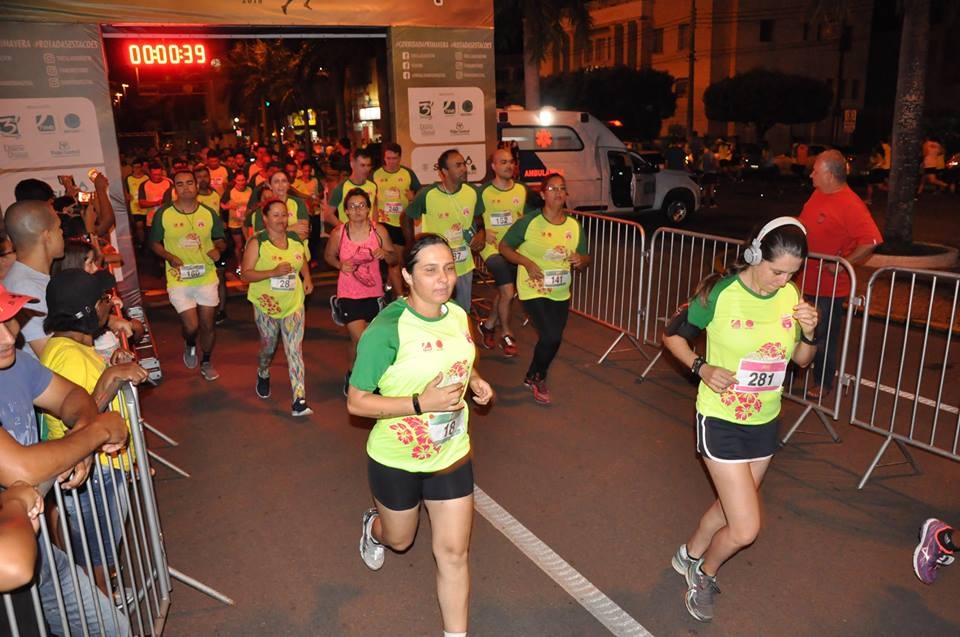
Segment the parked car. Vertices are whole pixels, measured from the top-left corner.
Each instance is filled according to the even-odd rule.
[[[498,139],[516,146],[519,157],[519,180],[536,185],[545,175],[556,172],[565,176],[569,191],[568,205],[575,210],[600,212],[606,214],[628,214],[658,212],[664,214],[669,222],[679,224],[688,219],[700,206],[700,189],[687,172],[660,169],[659,165],[628,149],[600,120],[585,112],[556,110],[549,107],[535,111],[512,107],[498,112]]]

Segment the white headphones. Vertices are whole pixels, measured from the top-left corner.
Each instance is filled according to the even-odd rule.
[[[796,218],[788,216],[783,216],[774,219],[769,222],[762,228],[758,234],[743,251],[743,259],[749,265],[757,265],[763,260],[761,243],[765,236],[775,229],[781,227],[791,225],[798,227],[806,236],[806,229]]]

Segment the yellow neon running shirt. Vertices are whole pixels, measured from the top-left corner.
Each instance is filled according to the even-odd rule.
[[[378,222],[396,227],[401,227],[401,216],[408,205],[407,193],[412,190],[415,194],[422,186],[415,174],[408,167],[400,166],[397,171],[392,173],[381,167],[374,172],[372,178],[377,187],[377,203]]]
[[[463,183],[456,193],[448,193],[441,189],[438,182],[420,190],[406,211],[407,216],[413,220],[421,219],[420,233],[434,233],[445,237],[453,252],[457,275],[462,276],[474,270],[474,264],[469,245],[463,233],[472,227],[476,219],[483,215],[483,203],[476,188],[470,184]]]
[[[533,261],[543,272],[543,279],[538,282],[531,279],[523,265],[518,266],[517,283],[518,296],[522,300],[537,298],[546,298],[557,301],[569,300],[572,278],[569,258],[574,253],[586,255],[586,238],[577,220],[568,214],[561,224],[553,224],[544,217],[541,210],[523,217],[512,226],[502,239],[505,243]]]
[[[350,378],[351,386],[370,392],[378,388],[382,396],[411,396],[424,390],[439,373],[443,373],[442,386],[460,382],[464,384],[465,395],[476,354],[466,313],[453,302],[444,304],[440,318],[428,318],[417,314],[402,297],[395,301],[377,315],[364,332],[358,344],[356,361]],[[455,412],[425,412],[421,415],[378,419],[369,436],[366,449],[369,456],[383,465],[411,472],[436,472],[449,467],[469,453],[470,443],[468,429],[469,409],[466,405],[462,410]]]
[[[486,184],[481,190],[481,196],[484,206],[483,219],[486,238],[484,246],[480,253],[481,257],[485,260],[498,252],[499,243],[511,226],[525,214],[534,211],[528,204],[528,193],[527,188],[524,184],[515,182],[509,190],[501,190],[492,183]]]
[[[247,299],[259,308],[261,312],[275,318],[283,318],[297,311],[303,304],[305,297],[300,272],[304,262],[310,258],[306,246],[295,233],[287,232],[287,248],[280,248],[271,242],[266,232],[257,233],[258,245],[258,257],[254,270],[270,270],[283,262],[289,263],[294,268],[290,274],[266,279],[251,283],[248,289]]]
[[[225,193],[222,199],[222,204],[230,203],[236,206],[227,210],[227,227],[231,229],[242,229],[247,214],[249,202],[253,193],[252,188],[246,187],[241,192],[232,187]]]
[[[197,209],[191,213],[182,212],[172,205],[161,208],[154,219],[149,238],[151,242],[162,243],[166,250],[176,256],[183,262],[183,266],[175,268],[165,261],[166,278],[167,286],[197,286],[218,282],[214,263],[208,254],[214,247],[213,240],[225,238],[221,216],[199,202]]]
[[[355,184],[348,177],[333,189],[328,200],[329,205],[337,209],[337,216],[341,223],[348,223],[348,218],[344,207],[345,203],[344,198],[349,191],[355,188],[361,188],[366,191],[370,199],[371,207],[371,219],[373,219],[372,213],[377,209],[378,201],[378,192],[377,185],[372,181],[368,179],[362,184]]]
[[[299,221],[305,221],[309,219],[307,207],[305,202],[297,197],[292,196],[288,196],[286,200],[286,205],[288,213],[288,227],[293,225]],[[254,231],[259,233],[265,230],[263,223],[263,209],[262,207],[252,214]],[[254,205],[260,202],[255,200],[254,204],[247,205]]]
[[[748,288],[736,274],[720,279],[711,291],[705,304],[698,297],[691,300],[688,307],[688,322],[707,331],[706,360],[708,364],[726,369],[737,375],[738,383],[720,395],[701,382],[699,386],[696,409],[703,415],[745,425],[756,425],[768,423],[779,415],[781,406],[782,384],[800,333],[799,323],[793,318],[794,308],[799,301],[799,292],[794,284],[790,283],[768,296],[761,296]]]
[[[148,175],[144,174],[139,177],[131,174],[125,178],[126,190],[131,197],[128,206],[130,215],[144,216],[148,213],[142,209],[139,204],[139,199],[140,185],[149,179]]]

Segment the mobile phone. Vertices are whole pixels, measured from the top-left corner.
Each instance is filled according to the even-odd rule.
[[[83,204],[90,203],[94,197],[94,193],[86,192],[87,191],[82,191],[77,194],[77,198],[78,202]]]

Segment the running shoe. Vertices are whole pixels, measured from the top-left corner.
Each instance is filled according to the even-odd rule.
[[[271,392],[270,385],[270,379],[269,375],[263,377],[258,371],[256,386],[256,392],[258,396],[263,399],[269,398]]]
[[[197,350],[195,345],[186,345],[183,354],[183,362],[188,369],[195,369],[198,364]]]
[[[383,565],[385,554],[384,547],[372,537],[372,526],[374,519],[378,516],[378,512],[374,507],[364,512],[362,516],[362,532],[359,545],[359,549],[360,555],[365,565],[372,570],[379,570]]]
[[[933,584],[937,577],[939,567],[951,564],[954,560],[953,554],[942,546],[937,535],[944,530],[951,527],[937,518],[930,518],[925,521],[920,530],[918,543],[913,554],[913,566],[915,574],[924,584]]]
[[[304,417],[313,414],[313,410],[309,408],[304,398],[298,398],[292,402],[291,414],[296,417]]]
[[[545,405],[552,403],[549,390],[544,379],[528,377],[524,379],[524,384],[531,389],[534,398],[537,403]]]
[[[678,549],[672,559],[671,563],[674,570],[679,574],[685,576],[691,564],[694,564],[696,560],[690,559],[685,543],[678,548]]]
[[[716,576],[708,576],[702,572],[701,567],[703,561],[702,558],[690,564],[685,575],[688,586],[688,590],[685,596],[686,607],[691,616],[702,622],[708,622],[713,619],[714,599],[719,590]]]
[[[351,375],[351,371],[349,370],[345,373],[344,380],[342,389],[344,397],[348,396],[349,388],[349,383]]]
[[[208,381],[214,381],[218,379],[220,375],[210,362],[206,361],[201,363],[200,368],[200,372],[203,378]]]
[[[492,349],[496,346],[495,329],[486,327],[482,321],[478,321],[477,325],[481,336],[480,341],[481,346],[486,349]]]
[[[510,335],[504,335],[501,339],[500,346],[504,352],[504,356],[510,358],[517,356],[518,350],[514,337]]]
[[[331,296],[329,300],[331,311],[332,320],[336,325],[341,326],[345,325],[340,316],[338,304],[338,296]]]

